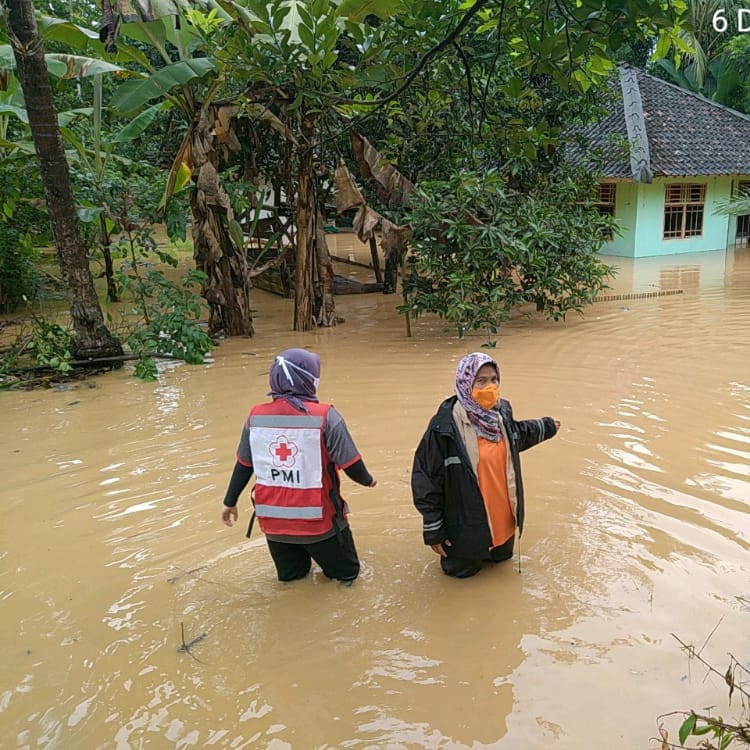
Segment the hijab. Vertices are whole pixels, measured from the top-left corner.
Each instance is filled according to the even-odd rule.
[[[465,408],[470,421],[479,435],[494,442],[498,442],[502,436],[499,420],[499,415],[496,409],[484,409],[472,398],[472,388],[478,372],[481,367],[490,363],[495,369],[500,379],[500,368],[497,362],[488,355],[482,352],[475,352],[465,356],[459,363],[457,368],[455,389],[459,403]]]
[[[271,367],[269,378],[271,390],[268,394],[275,399],[284,399],[295,408],[301,411],[307,411],[303,401],[319,402],[316,394],[320,375],[320,359],[317,354],[303,349],[293,348],[281,352],[276,358]]]

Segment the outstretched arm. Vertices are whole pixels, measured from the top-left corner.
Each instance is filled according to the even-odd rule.
[[[555,436],[560,428],[560,421],[549,417],[544,417],[536,419],[530,420],[513,421],[513,428],[518,433],[519,447],[520,452],[525,450]]]

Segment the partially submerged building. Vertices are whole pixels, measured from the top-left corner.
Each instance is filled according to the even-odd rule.
[[[574,148],[576,160],[598,151],[601,158],[597,204],[600,211],[614,216],[620,229],[604,245],[602,253],[633,258],[721,250],[736,245],[746,245],[750,237],[750,216],[732,216],[715,212],[734,195],[750,190],[750,117],[673,85],[626,64],[618,67],[619,80],[606,116],[580,131],[588,146]]]

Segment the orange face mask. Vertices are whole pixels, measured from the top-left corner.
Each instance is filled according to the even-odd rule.
[[[482,388],[474,388],[472,391],[472,397],[476,403],[484,409],[489,410],[497,404],[499,397],[499,386],[496,384],[490,384]]]

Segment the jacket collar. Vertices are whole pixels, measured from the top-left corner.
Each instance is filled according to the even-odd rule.
[[[453,409],[454,405],[457,401],[457,396],[454,395],[444,400],[440,405],[434,419],[434,427],[442,434],[451,433],[455,431],[455,424],[453,420]]]

